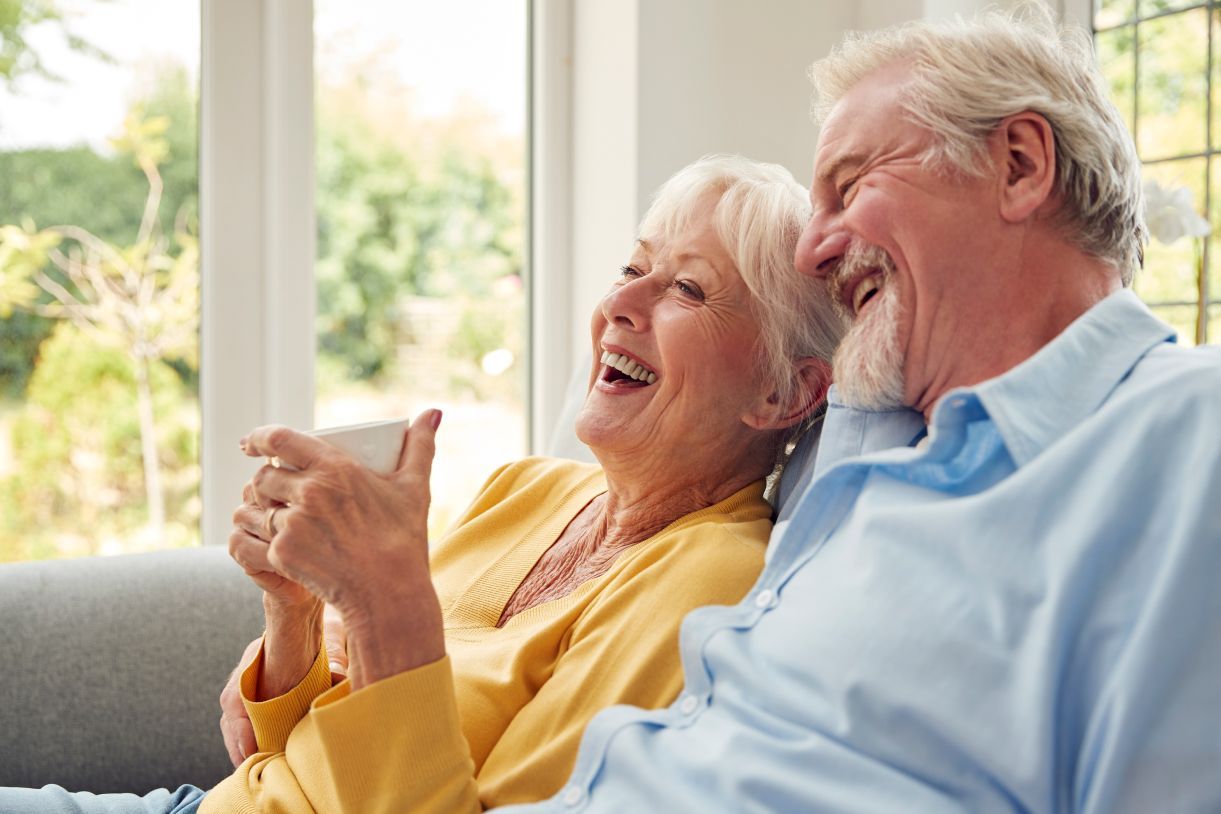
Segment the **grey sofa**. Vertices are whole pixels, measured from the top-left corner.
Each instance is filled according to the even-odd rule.
[[[232,770],[218,729],[220,689],[247,642],[262,632],[262,595],[220,546],[103,558],[0,565],[0,786],[38,786],[53,782],[71,790],[139,792],[189,783],[208,788]]]

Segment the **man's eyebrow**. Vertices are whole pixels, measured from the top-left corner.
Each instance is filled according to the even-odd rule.
[[[854,166],[858,166],[864,163],[864,156],[859,153],[850,153],[839,156],[834,159],[829,167],[821,168],[816,171],[816,181],[820,183],[831,183],[847,167]]]

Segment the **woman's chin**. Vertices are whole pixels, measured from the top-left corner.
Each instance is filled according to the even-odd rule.
[[[606,415],[599,411],[589,410],[588,406],[577,415],[575,422],[575,433],[577,438],[594,452],[595,456],[600,457],[602,452],[611,450],[625,438],[625,429],[615,417]]]

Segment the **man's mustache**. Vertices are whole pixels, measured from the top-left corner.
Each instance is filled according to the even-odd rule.
[[[830,278],[830,291],[834,308],[844,316],[850,318],[854,315],[845,304],[850,293],[847,288],[863,274],[872,270],[881,271],[883,285],[892,278],[896,269],[894,262],[888,252],[879,246],[867,242],[854,241],[849,246],[842,259]]]

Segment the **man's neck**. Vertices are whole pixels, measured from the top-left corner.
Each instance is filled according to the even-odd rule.
[[[1028,359],[1062,333],[1068,326],[1098,303],[1123,287],[1119,273],[1110,263],[1074,251],[1075,256],[1066,261],[1040,263],[1013,278],[1022,281],[1022,287],[1005,298],[1005,304],[996,309],[997,317],[970,339],[970,353],[958,354],[955,364],[941,366],[921,393],[915,394],[910,403],[930,421],[935,406],[945,394],[956,388],[972,386],[1002,374]]]

